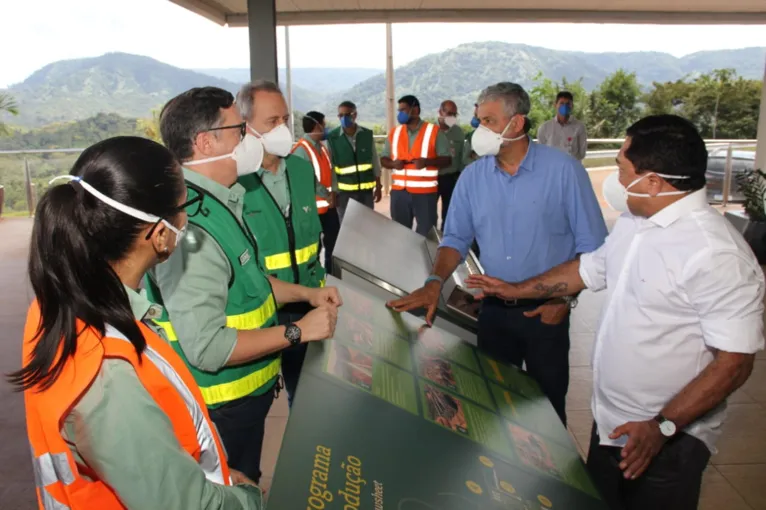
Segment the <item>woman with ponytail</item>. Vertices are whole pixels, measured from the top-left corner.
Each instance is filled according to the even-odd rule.
[[[200,207],[199,201],[187,201],[181,167],[164,147],[144,138],[120,137],[99,142],[81,153],[70,175],[53,179],[64,183],[49,188],[37,206],[29,257],[29,275],[36,298],[29,310],[24,334],[23,367],[9,378],[24,394],[39,506],[41,510],[122,509],[190,510],[195,509],[261,509],[261,491],[243,476],[229,469],[223,448],[192,375],[172,348],[152,328],[152,320],[163,312],[139,294],[138,287],[145,271],[168,258],[186,231],[187,211]]]

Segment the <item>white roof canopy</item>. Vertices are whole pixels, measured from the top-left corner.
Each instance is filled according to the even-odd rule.
[[[459,22],[584,22],[607,23],[692,24],[766,24],[766,0],[577,0],[435,0],[276,0],[277,24],[282,25],[338,24],[350,23]],[[247,26],[247,0],[169,0],[222,25],[241,27]]]

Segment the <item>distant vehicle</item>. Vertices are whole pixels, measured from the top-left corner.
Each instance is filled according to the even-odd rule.
[[[706,175],[707,185],[707,198],[710,203],[717,203],[723,201],[723,185],[726,165],[727,153],[727,148],[719,148],[709,151]],[[745,171],[754,169],[755,157],[755,153],[751,151],[737,150],[732,150],[732,172],[731,185],[728,202],[744,202],[744,196],[738,185],[737,176],[743,174]]]

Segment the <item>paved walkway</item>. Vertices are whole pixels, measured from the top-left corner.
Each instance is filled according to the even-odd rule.
[[[766,389],[766,352],[759,355],[754,372],[747,384],[730,399],[730,413],[719,446],[719,453],[714,457],[705,474],[700,510],[766,510]],[[18,368],[20,361],[20,344],[26,308],[31,298],[31,291],[26,281],[26,257],[32,222],[27,219],[0,219],[0,319],[0,372],[7,373]],[[25,431],[22,399],[4,382],[0,382],[0,402],[4,411],[0,415],[0,510],[34,510],[36,506],[33,487],[33,479]],[[571,382],[567,402],[570,430],[581,452],[587,451],[591,423],[590,402],[592,380],[589,362],[597,316],[601,307],[602,296],[586,292],[581,297],[572,319],[570,360]],[[269,488],[288,416],[285,396],[276,402],[267,421],[265,442],[262,462],[264,474],[263,486]],[[380,212],[387,215],[388,198],[375,207]],[[605,211],[608,223],[612,224],[617,215]],[[599,172],[589,174],[595,182]]]

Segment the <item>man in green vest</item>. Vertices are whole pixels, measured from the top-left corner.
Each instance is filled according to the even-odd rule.
[[[243,218],[251,212],[244,202],[245,189],[237,182],[237,176],[253,172],[261,166],[262,146],[256,137],[246,134],[246,127],[236,107],[231,93],[215,87],[194,88],[169,101],[160,114],[160,129],[164,143],[182,164],[189,197],[201,196],[202,200],[187,209],[188,233],[168,261],[155,267],[146,280],[147,298],[164,306],[167,312],[154,319],[165,331],[173,346],[189,365],[228,453],[230,466],[257,482],[260,477],[260,460],[265,421],[275,395],[280,367],[280,351],[290,346],[331,337],[341,300],[336,288],[310,288],[269,278],[259,266],[259,255],[269,241],[255,236]],[[277,325],[276,309],[279,303],[306,302],[318,307],[295,324],[286,327]]]
[[[449,143],[451,159],[450,165],[439,169],[438,180],[438,193],[441,200],[441,224],[443,229],[447,216],[451,197],[460,173],[464,167],[463,162],[463,155],[466,137],[464,131],[458,124],[458,111],[456,103],[451,100],[444,100],[440,106],[438,120],[440,130],[446,137]]]
[[[478,157],[472,148],[471,141],[476,129],[480,126],[480,120],[478,117],[478,104],[475,104],[474,112],[470,124],[473,130],[466,135],[464,149],[462,155],[463,169],[478,158]]]
[[[353,199],[372,209],[382,199],[381,176],[381,168],[374,140],[372,131],[357,124],[357,112],[356,105],[350,101],[343,101],[338,108],[338,117],[340,121],[340,126],[329,133],[328,140],[334,171],[336,175],[338,197],[337,208],[341,223],[349,200]]]
[[[262,162],[256,172],[241,176],[238,182],[245,190],[245,222],[259,242],[259,260],[269,276],[278,280],[316,289],[324,287],[325,271],[319,262],[320,240],[322,229],[316,205],[317,183],[312,163],[290,154],[295,143],[289,129],[290,115],[286,101],[277,84],[262,79],[242,86],[237,96],[236,104],[248,127],[248,132],[259,138],[264,150]],[[282,370],[289,403],[292,404],[306,350],[304,343],[282,351]],[[278,312],[279,324],[289,325],[301,320],[311,309],[310,303],[296,302],[281,307]]]

